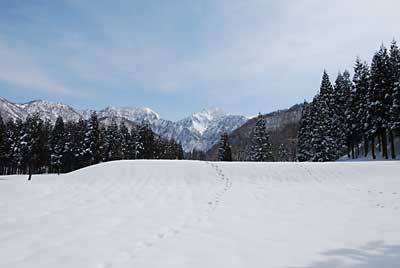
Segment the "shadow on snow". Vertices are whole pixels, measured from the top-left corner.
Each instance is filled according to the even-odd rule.
[[[395,268],[400,267],[400,245],[387,244],[382,241],[373,241],[358,249],[350,248],[343,248],[331,250],[321,253],[321,254],[329,259],[326,260],[315,262],[308,266],[300,267],[295,268]]]

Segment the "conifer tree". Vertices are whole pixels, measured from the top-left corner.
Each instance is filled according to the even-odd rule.
[[[6,137],[5,142],[6,162],[5,162],[8,168],[6,174],[8,175],[17,173],[17,151],[18,135],[16,123],[12,120],[9,120],[6,124]]]
[[[284,162],[290,161],[289,160],[289,153],[285,144],[280,144],[278,151],[279,161]]]
[[[390,121],[390,110],[393,102],[392,95],[390,73],[389,56],[386,48],[382,45],[378,52],[376,52],[373,58],[371,69],[371,85],[369,103],[370,112],[372,115],[372,134],[378,137],[380,149],[382,147],[382,154],[384,158],[388,159],[387,146],[387,131]]]
[[[100,131],[98,118],[96,112],[92,112],[90,119],[88,120],[87,127],[85,135],[84,146],[85,162],[89,165],[95,164],[100,162],[101,158],[101,148]]]
[[[308,103],[304,102],[304,104],[302,114],[300,121],[300,125],[298,135],[298,145],[297,154],[296,156],[298,161],[308,161],[312,158],[311,141],[312,137],[311,136],[312,125],[311,114],[311,107],[314,103]]]
[[[104,162],[109,161],[108,156],[108,149],[106,135],[107,137],[107,128],[104,124],[100,124],[102,125],[99,125],[99,143],[98,141],[99,146],[99,150],[98,150],[100,157],[100,162]]]
[[[117,160],[122,159],[121,150],[121,138],[119,132],[118,127],[115,121],[112,121],[111,125],[108,127],[105,133],[104,151],[105,155],[105,161]]]
[[[343,154],[343,148],[347,147],[349,157],[359,157],[359,144],[364,142],[364,156],[368,155],[370,147],[372,158],[376,159],[376,144],[384,158],[388,158],[388,138],[390,142],[391,157],[396,158],[395,145],[395,136],[400,127],[400,53],[397,43],[393,41],[390,50],[390,56],[383,44],[374,55],[371,68],[364,62],[357,58],[354,68],[354,77],[351,83],[349,72],[340,73],[335,82],[333,103],[332,99],[332,91],[328,75],[324,73],[320,92],[309,105],[304,108],[298,136],[297,157],[299,161],[328,161],[335,160]]]
[[[75,153],[74,142],[75,142],[74,138],[76,134],[75,123],[73,122],[67,122],[65,123],[65,127],[64,140],[65,138],[64,145],[64,156],[63,163],[64,161],[63,171],[65,172],[69,172],[73,170],[74,168],[74,163]]]
[[[184,159],[184,151],[182,145],[179,143],[177,143],[177,155],[175,159],[182,160]],[[199,160],[204,160],[205,158],[204,151],[202,156],[200,153],[201,156],[199,156],[203,158]]]
[[[337,120],[334,103],[335,103],[332,84],[330,83],[328,74],[324,71],[320,90],[320,94],[315,97],[311,108],[311,120],[312,124],[311,137],[311,143],[312,161],[317,162],[331,161],[338,158],[337,145],[337,134],[336,130],[337,126]]]
[[[344,115],[344,123],[343,128],[345,128],[344,134],[345,142],[347,150],[348,158],[352,157],[354,159],[357,153],[358,158],[358,151],[359,135],[360,137],[359,131],[360,127],[359,122],[355,121],[357,113],[357,98],[356,91],[352,90],[349,97],[348,102],[345,108]],[[357,147],[357,152],[355,151],[355,147]]]
[[[350,80],[350,75],[348,71],[345,71],[343,74],[339,73],[335,82],[334,91],[334,97],[335,101],[334,110],[336,118],[335,124],[337,147],[338,157],[345,153],[348,146],[347,141],[351,130],[347,126],[346,110],[347,112],[350,107],[350,101],[352,89],[352,84]]]
[[[124,159],[130,159],[130,154],[131,156],[130,149],[130,145],[129,147],[131,137],[129,131],[130,130],[126,127],[125,123],[122,122],[120,126],[120,132],[121,150],[121,158]]]
[[[73,143],[72,145],[74,158],[73,159],[73,165],[74,169],[76,169],[81,168],[85,166],[85,143],[86,127],[87,129],[86,122],[81,118],[80,118],[77,123],[74,124],[74,128]]]
[[[193,149],[191,153],[190,159],[193,160],[205,160],[206,156],[204,152],[200,150],[196,149]]]
[[[138,130],[139,146],[140,144],[139,151],[139,158],[142,159],[153,159],[155,156],[155,139],[154,134],[150,128],[147,123],[143,123],[143,124],[139,126]]]
[[[23,139],[24,143],[23,158],[23,162],[28,171],[29,176],[27,180],[31,180],[32,174],[37,172],[38,161],[41,153],[42,147],[44,146],[42,137],[43,129],[43,122],[40,118],[38,114],[29,115],[26,120],[24,126],[24,135]]]
[[[393,102],[390,111],[389,137],[391,145],[391,155],[392,159],[396,159],[395,145],[394,132],[399,131],[400,129],[400,51],[395,40],[393,40],[390,50],[390,57],[389,62],[390,66],[391,86]]]
[[[16,173],[18,174],[25,173],[26,169],[24,167],[24,158],[23,156],[26,150],[26,138],[25,133],[24,122],[20,119],[18,118],[15,122],[15,126],[13,138],[12,142],[13,144],[13,150],[12,148],[15,157],[14,159],[16,167]]]
[[[6,128],[2,117],[0,113],[0,175],[4,175],[5,173],[5,168],[7,159],[6,150]]]
[[[52,170],[57,172],[59,174],[64,171],[63,170],[65,157],[64,152],[65,154],[65,140],[66,142],[65,133],[65,126],[62,117],[58,117],[55,124],[51,134],[50,143],[50,155]]]
[[[141,143],[141,139],[139,133],[139,129],[135,128],[132,128],[130,132],[129,147],[129,158],[132,159],[138,159],[140,153],[143,149],[143,144]]]
[[[266,128],[266,123],[264,118],[260,113],[257,118],[256,124],[253,130],[252,139],[252,143],[250,149],[250,160],[253,161],[264,162],[269,161],[273,161],[272,145],[271,144],[269,134]]]
[[[28,116],[24,122],[19,119],[15,122],[10,120],[7,124],[3,123],[0,116],[0,173],[13,174],[27,173],[32,174],[40,172],[68,172],[84,166],[96,163],[101,160],[106,161],[124,159],[135,159],[139,157],[149,159],[183,159],[184,153],[181,145],[172,139],[164,139],[154,133],[147,124],[132,129],[130,134],[127,127],[122,123],[120,128],[114,121],[107,129],[99,125],[96,113],[87,122],[81,119],[77,122],[64,122],[62,118],[58,117],[54,126],[48,120],[43,123],[38,114]]]
[[[171,157],[171,152],[172,148],[168,142],[169,141],[164,140],[160,137],[158,136],[154,136],[154,151],[153,158],[156,159],[169,159],[170,155]]]
[[[38,159],[38,165],[40,169],[40,173],[45,173],[49,171],[50,163],[49,142],[52,129],[52,127],[51,123],[48,119],[44,121],[43,120],[43,125],[41,133],[40,142],[39,140],[40,146],[39,144],[40,151]]]
[[[223,132],[221,135],[220,141],[219,145],[218,156],[219,161],[232,161],[232,157],[231,146],[229,141],[229,137],[227,132]]]
[[[27,124],[29,124],[30,119],[28,115],[28,121],[23,121],[20,130],[19,138],[18,153],[19,168],[21,173],[22,174],[26,174],[28,170],[29,150],[30,135],[29,131],[29,127],[27,127]]]
[[[368,156],[369,146],[369,140],[373,141],[374,138],[372,132],[372,116],[370,112],[369,105],[370,79],[370,68],[366,62],[362,62],[360,58],[357,58],[354,69],[353,81],[355,93],[352,106],[354,107],[354,118],[352,126],[352,132],[357,133],[356,135],[358,140],[363,140],[364,146],[364,157]]]

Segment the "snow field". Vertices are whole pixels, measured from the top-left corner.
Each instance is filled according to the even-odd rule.
[[[25,176],[0,176],[0,267],[190,267],[305,267],[395,268],[400,266],[400,162],[336,163],[234,163],[183,161],[143,161],[108,162],[63,175],[35,175],[30,183]]]

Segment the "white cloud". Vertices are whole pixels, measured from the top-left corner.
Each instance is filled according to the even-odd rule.
[[[53,79],[35,62],[32,55],[29,55],[19,50],[12,48],[0,40],[0,80],[24,90],[32,90],[67,95],[77,95],[78,93],[67,88]]]
[[[191,34],[177,33],[173,26],[163,28],[155,23],[147,28],[151,21],[135,21],[136,25],[132,25],[130,12],[137,5],[132,1],[122,1],[108,5],[104,2],[94,5],[82,1],[70,0],[71,5],[80,10],[80,14],[90,21],[90,32],[95,34],[86,35],[78,30],[64,33],[64,39],[58,43],[60,50],[74,51],[67,56],[60,54],[61,64],[71,80],[90,85],[94,88],[100,83],[110,87],[121,85],[126,88],[138,87],[161,92],[187,92],[196,90],[196,85],[202,85],[203,93],[224,96],[228,92],[239,95],[248,94],[258,96],[267,96],[278,91],[282,95],[299,94],[298,98],[304,98],[304,91],[314,94],[320,82],[318,78],[326,67],[333,75],[340,69],[351,68],[357,54],[368,61],[382,40],[387,43],[398,33],[400,25],[398,14],[400,4],[399,0],[339,0],[329,3],[317,0],[285,0],[277,1],[255,0],[211,0],[195,7],[200,22],[184,21],[184,14],[162,13],[165,17],[162,22],[182,16],[181,23],[199,24],[203,27],[193,27],[194,36],[202,37],[191,49],[189,44],[182,52],[181,44],[193,42]],[[67,94],[72,92],[56,81],[30,57],[0,44],[0,57],[5,59],[0,64],[0,79],[26,87],[34,87],[42,90],[63,92]],[[53,54],[42,52],[40,56],[49,57]],[[175,40],[168,35],[175,34],[180,38]],[[303,92],[292,93],[299,87]],[[237,84],[235,89],[228,84]]]

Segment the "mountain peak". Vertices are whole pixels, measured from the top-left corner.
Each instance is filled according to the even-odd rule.
[[[206,118],[210,120],[211,121],[223,116],[227,114],[222,110],[222,109],[214,107],[210,108],[205,108],[203,109],[199,112],[193,113],[192,116],[197,116]]]
[[[97,112],[100,122],[106,125],[113,120],[121,121],[125,120],[135,124],[139,124],[143,122],[148,122],[153,131],[159,135],[166,138],[173,138],[181,143],[185,151],[191,151],[195,148],[204,150],[208,149],[219,140],[219,135],[222,130],[230,132],[243,124],[246,120],[244,116],[227,115],[222,109],[213,107],[204,109],[176,122],[162,119],[156,112],[149,108],[145,107],[117,107],[109,106]],[[18,118],[23,119],[29,114],[38,113],[42,119],[49,120],[54,123],[59,115],[66,121],[76,121],[82,118],[88,119],[94,110],[75,110],[71,107],[65,104],[52,102],[44,100],[35,100],[21,104],[17,104],[10,102],[4,98],[0,98],[0,112],[5,120],[14,119]]]
[[[156,112],[149,108],[145,107],[115,107],[109,106],[99,112],[99,116],[102,117],[108,116],[115,117],[122,117],[134,122],[149,121],[147,122],[152,123],[160,119],[160,117]]]

